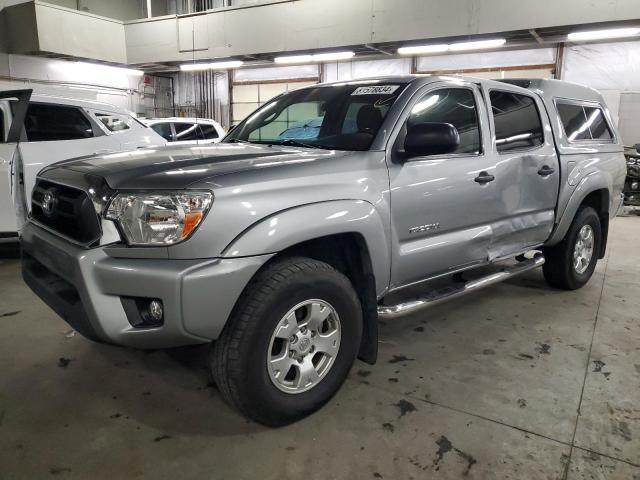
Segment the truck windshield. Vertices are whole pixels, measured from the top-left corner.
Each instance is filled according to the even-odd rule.
[[[340,150],[359,151],[368,150],[380,128],[387,113],[402,91],[406,87],[406,83],[369,83],[356,82],[349,84],[312,87],[293,91],[280,96],[267,103],[243,121],[225,138],[225,142],[244,142],[278,145],[287,145]]]

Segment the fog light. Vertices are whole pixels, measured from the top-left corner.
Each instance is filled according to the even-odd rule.
[[[161,300],[152,300],[149,304],[149,314],[152,320],[156,323],[161,323],[163,318],[163,305]]]
[[[640,188],[640,182],[632,182],[631,185],[631,189],[634,190],[639,190]]]

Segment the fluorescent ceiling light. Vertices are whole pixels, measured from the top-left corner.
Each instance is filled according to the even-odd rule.
[[[616,38],[636,36],[636,35],[640,34],[640,28],[616,28],[614,29],[599,30],[576,32],[572,32],[567,35],[567,39],[573,41],[583,41]]]
[[[497,39],[474,41],[449,44],[449,51],[457,51],[472,50],[481,49],[496,48],[501,46],[506,43],[506,39],[502,38]]]
[[[448,51],[450,45],[444,44],[434,44],[432,45],[426,45],[410,46],[402,47],[398,48],[397,52],[402,55],[411,55],[433,53],[439,53]]]
[[[313,55],[294,55],[292,56],[286,56],[276,57],[274,60],[275,63],[282,64],[306,63],[313,62]]]
[[[341,52],[337,52],[317,54],[312,55],[314,62],[331,61],[344,60],[349,59],[355,56],[355,53],[352,51],[343,51]]]
[[[192,71],[215,70],[221,70],[232,69],[240,67],[245,63],[242,61],[219,61],[221,62],[201,63],[197,63],[181,64],[179,68],[183,71]]]
[[[338,52],[334,52],[314,54],[296,55],[275,57],[274,62],[278,64],[312,63],[317,62],[322,62],[344,60],[350,59],[356,55],[353,51],[342,51]]]
[[[506,39],[493,39],[489,40],[485,40],[447,44],[417,45],[419,46],[407,46],[398,48],[397,52],[402,55],[415,55],[435,53],[441,53],[449,51],[459,51],[484,49],[500,47],[506,43]]]

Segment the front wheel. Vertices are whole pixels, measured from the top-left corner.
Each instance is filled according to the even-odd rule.
[[[328,264],[307,258],[298,257],[275,261],[257,275],[246,288],[222,334],[213,347],[212,370],[215,381],[226,400],[251,419],[270,426],[279,426],[295,421],[317,410],[331,398],[344,381],[356,357],[362,332],[362,313],[357,295],[348,279]]]
[[[546,260],[543,269],[544,277],[549,284],[555,287],[570,290],[574,290],[580,288],[588,282],[594,272],[601,247],[602,236],[600,219],[596,211],[591,207],[580,207],[564,239],[559,244],[544,250]]]

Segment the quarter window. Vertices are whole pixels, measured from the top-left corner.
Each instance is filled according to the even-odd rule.
[[[153,130],[167,141],[173,141],[173,135],[170,123],[158,123],[151,126]]]
[[[56,141],[82,139],[90,138],[94,136],[92,126],[89,121],[78,108],[65,106],[31,103],[28,108],[25,120],[25,128],[28,141]]]
[[[537,107],[533,98],[528,96],[504,91],[490,91],[490,99],[495,130],[497,152],[507,152],[516,150],[529,149],[542,145],[544,141],[543,127]]]
[[[557,102],[557,109],[561,119],[565,133],[569,142],[592,140],[610,142],[613,140],[613,134],[604,116],[602,109],[597,107],[592,107],[560,102]]]
[[[480,133],[476,103],[473,92],[469,89],[463,88],[448,88],[432,91],[424,95],[413,107],[407,122],[407,127],[423,123],[449,123],[457,129],[460,137],[460,144],[452,154],[477,154],[481,153]],[[405,128],[400,139],[400,145],[404,145]]]

